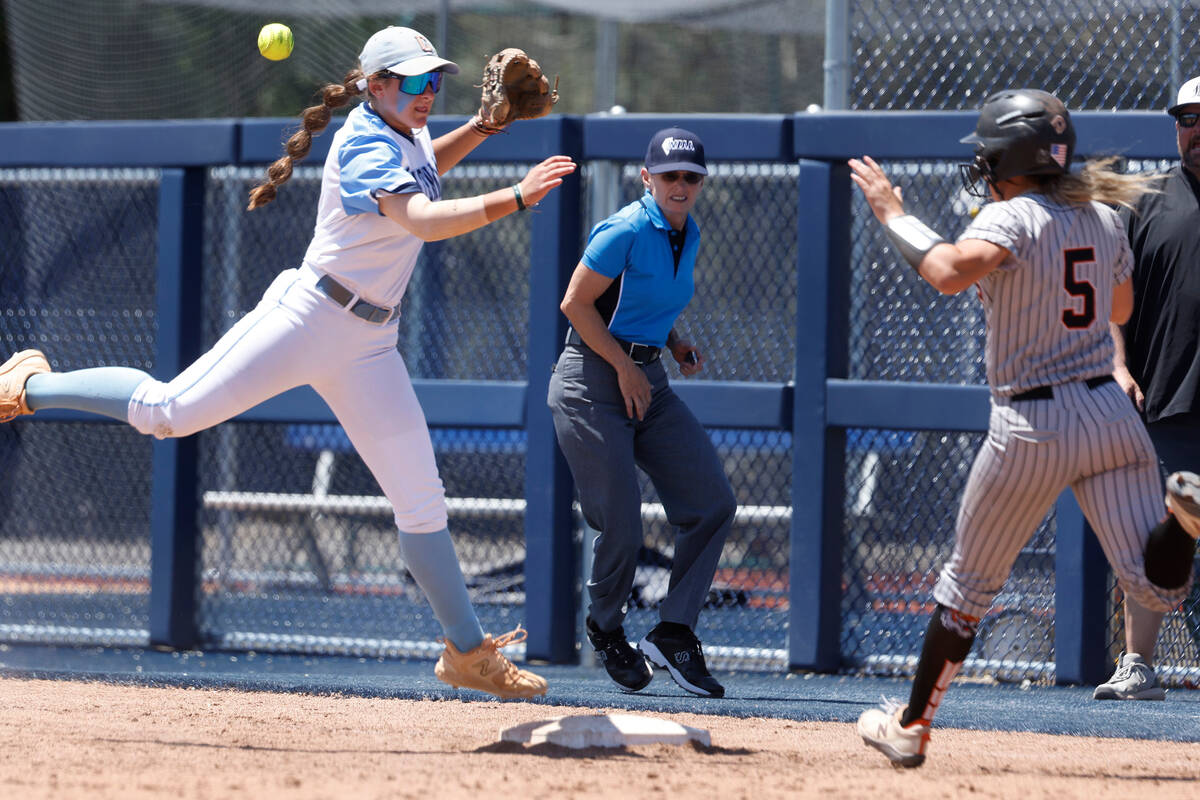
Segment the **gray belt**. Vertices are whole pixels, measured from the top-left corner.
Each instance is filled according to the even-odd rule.
[[[383,324],[398,316],[400,312],[400,306],[389,308],[377,306],[362,299],[360,299],[347,309],[356,316],[368,322],[379,324]],[[354,293],[347,289],[329,275],[324,275],[315,283],[316,287],[337,304],[345,309],[354,297]]]

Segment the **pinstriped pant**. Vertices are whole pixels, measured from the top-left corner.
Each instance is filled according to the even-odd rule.
[[[1147,609],[1167,611],[1187,595],[1187,587],[1172,592],[1153,585],[1145,576],[1143,554],[1148,534],[1165,513],[1162,481],[1151,442],[1134,407],[1114,381],[1090,390],[1083,382],[1054,386],[1054,399],[1016,401],[993,396],[988,435],[974,462],[959,510],[954,549],[934,589],[936,601],[973,616],[983,616],[1002,587],[1018,555],[1061,492],[1071,487],[1125,593]]]

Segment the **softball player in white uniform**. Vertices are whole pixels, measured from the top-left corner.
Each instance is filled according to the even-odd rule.
[[[304,112],[304,128],[289,140],[287,154],[270,167],[268,180],[251,192],[251,209],[269,202],[330,117],[330,111],[365,91],[369,100],[353,109],[333,139],[325,164],[314,235],[301,266],[279,274],[256,308],[230,329],[209,352],[168,383],[136,370],[116,366],[54,375],[39,351],[21,352],[0,369],[0,394],[14,395],[18,414],[45,408],[75,408],[125,420],[141,432],[161,438],[187,436],[228,419],[290,388],[308,384],[326,401],[393,506],[405,563],[430,601],[446,635],[446,648],[435,671],[444,681],[506,697],[525,697],[545,693],[546,681],[511,664],[498,650],[522,636],[520,629],[495,639],[483,633],[471,606],[448,532],[444,495],[427,426],[397,344],[400,305],[423,242],[465,233],[540,200],[575,167],[569,157],[555,156],[532,168],[516,186],[469,199],[441,200],[440,176],[492,133],[476,119],[432,142],[426,124],[443,75],[460,71],[454,63],[440,58],[426,38],[409,28],[389,27],[372,36],[359,57],[361,68],[323,90],[323,103]]]
[[[985,308],[987,325],[986,368],[992,399],[988,434],[972,468],[958,515],[954,548],[933,591],[937,606],[925,637],[908,705],[889,704],[863,713],[857,727],[865,742],[905,767],[923,763],[932,719],[940,701],[970,649],[978,622],[1004,583],[1018,555],[1062,490],[1072,488],[1126,594],[1126,642],[1128,650],[1150,656],[1163,614],[1186,595],[1185,587],[1162,587],[1148,580],[1143,556],[1152,530],[1179,523],[1164,515],[1164,497],[1153,449],[1136,410],[1112,377],[1113,349],[1108,324],[1125,320],[1132,309],[1131,254],[1118,214],[1101,202],[1128,204],[1146,190],[1147,178],[1116,175],[1104,163],[1087,165],[1079,176],[1067,172],[1076,137],[1066,107],[1053,96],[1033,89],[997,93],[986,101],[975,133],[962,141],[976,145],[977,156],[965,173],[969,189],[983,178],[993,198],[953,246],[903,211],[902,200],[878,165],[868,157],[851,160],[852,177],[896,245],[922,277],[942,293],[953,294],[975,285]],[[1114,688],[1147,698],[1163,696],[1151,670],[1133,685]]]

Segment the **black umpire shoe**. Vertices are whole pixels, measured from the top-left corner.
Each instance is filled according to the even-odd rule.
[[[629,644],[622,626],[609,633],[599,630],[589,615],[586,621],[586,629],[588,638],[611,679],[625,692],[635,692],[644,688],[652,681],[653,673],[647,664],[643,655]]]
[[[713,678],[706,666],[700,642],[690,628],[684,625],[664,622],[655,627],[639,643],[638,648],[656,668],[666,669],[678,685],[691,693],[705,697],[722,698],[725,691],[722,685]]]

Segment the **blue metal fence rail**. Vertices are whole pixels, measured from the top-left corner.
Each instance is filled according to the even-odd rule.
[[[788,661],[794,668],[830,670],[838,666],[845,429],[850,428],[986,431],[987,391],[982,387],[848,381],[848,324],[850,193],[846,158],[867,153],[881,159],[959,159],[966,151],[957,139],[974,124],[971,112],[848,112],[787,116],[558,116],[521,124],[521,135],[495,137],[468,158],[480,162],[534,162],[553,152],[572,156],[579,164],[598,159],[641,161],[649,134],[666,125],[684,124],[701,135],[713,160],[798,163],[798,285],[794,381],[785,384],[713,382],[679,384],[676,388],[706,426],[788,430],[793,438]],[[578,596],[571,512],[572,486],[544,403],[550,370],[566,328],[558,305],[582,240],[582,182],[578,173],[541,203],[532,224],[528,372],[524,382],[416,381],[430,425],[526,429],[526,572],[527,657],[559,662],[574,659]],[[266,163],[276,158],[292,120],[219,120],[142,123],[0,124],[0,166],[150,166],[163,168],[159,212],[157,369],[163,378],[174,374],[198,354],[200,340],[199,254],[202,250],[204,173],[209,166]],[[152,488],[151,640],[156,644],[190,648],[196,640],[196,447],[187,439],[155,443]],[[1059,682],[1094,681],[1107,664],[1102,602],[1107,566],[1069,493],[1057,504],[1056,673]],[[1131,158],[1170,158],[1176,154],[1169,126],[1159,113],[1077,113],[1080,154],[1118,153]],[[310,389],[289,392],[244,414],[242,420],[333,423],[333,416]],[[323,159],[330,135],[316,138],[309,163]],[[462,122],[444,118],[431,122],[434,136]],[[78,420],[84,414],[40,413],[39,420]]]

